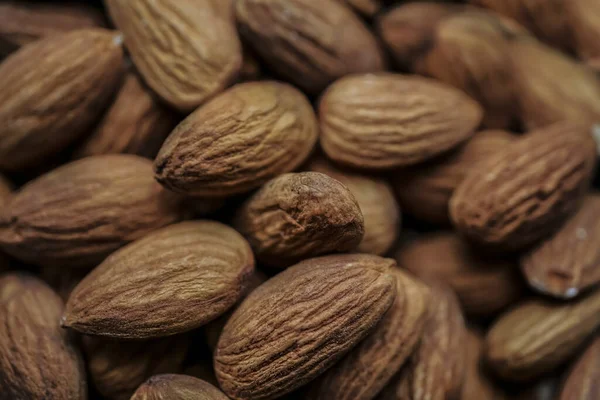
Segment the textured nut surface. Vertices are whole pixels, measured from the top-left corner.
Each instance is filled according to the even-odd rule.
[[[379,178],[343,170],[338,168],[323,158],[314,158],[307,167],[312,171],[323,173],[337,180],[346,186],[354,196],[363,215],[365,232],[362,240],[357,248],[357,252],[381,255],[385,255],[397,239],[401,225],[399,208],[391,188],[386,180]]]
[[[270,181],[251,197],[247,201],[239,210],[234,225],[249,241],[259,261],[275,267],[284,267],[306,258],[332,252],[350,251],[356,248],[361,241],[364,233],[364,220],[358,203],[348,188],[335,179],[318,172],[286,173]]]
[[[0,215],[0,246],[8,253],[27,262],[45,265],[76,266],[94,266],[113,251],[153,230],[180,219],[179,200],[165,190],[153,180],[151,162],[141,157],[129,155],[105,155],[91,157],[64,165],[26,184],[11,200]]]
[[[469,329],[467,333],[467,343],[466,354],[467,352],[465,377],[463,385],[461,399],[464,400],[504,400],[509,398],[496,385],[494,381],[488,376],[482,361],[482,355],[484,351],[484,336],[480,333],[473,330]]]
[[[327,89],[319,104],[319,115],[321,130],[321,144],[328,157],[338,162],[352,167],[372,169],[397,167],[409,165],[424,161],[452,148],[470,137],[481,121],[482,111],[480,106],[458,90],[439,82],[417,76],[382,73],[377,74],[352,75],[336,82]]]
[[[600,282],[600,196],[595,194],[587,196],[580,210],[560,228],[557,233],[524,255],[521,260],[521,265],[524,273],[531,286],[544,293],[563,298],[569,298],[577,295],[582,290]]]
[[[209,221],[188,221],[166,227],[150,234],[112,254],[86,277],[73,291],[68,301],[62,323],[82,333],[119,338],[139,339],[165,336],[183,332],[196,328],[216,318],[237,302],[243,292],[248,277],[254,269],[254,259],[249,245],[236,231],[221,223]]]
[[[595,143],[587,129],[576,125],[564,123],[535,131],[516,141],[485,162],[480,164],[478,169],[470,172],[454,193],[450,202],[450,213],[454,224],[460,232],[481,243],[511,249],[518,249],[531,244],[557,230],[562,222],[578,208],[589,185],[595,162]]]
[[[66,331],[60,328],[59,321],[64,306],[61,300],[45,283],[31,276],[15,274],[8,274],[0,278],[0,392],[2,398],[19,400],[32,399],[87,399],[85,372],[81,358],[76,348],[70,340]]]
[[[241,67],[242,59],[242,52],[240,43],[231,20],[223,17],[211,3],[212,0],[106,0],[105,3],[113,21],[124,36],[125,44],[131,55],[133,61],[148,85],[166,102],[183,112],[189,112],[225,88],[235,80]]]
[[[318,383],[311,383],[312,391],[308,398],[328,400],[332,399],[341,400],[366,400],[373,399],[396,373],[412,353],[421,338],[425,324],[428,318],[430,297],[429,289],[423,284],[398,268],[391,268],[390,273],[396,278],[396,296],[395,301],[382,319],[369,336],[351,350],[348,354],[325,373],[322,378],[318,379]]]
[[[101,154],[116,153],[134,154],[150,158],[154,158],[162,144],[177,122],[177,116],[158,101],[134,71],[129,71],[114,101],[94,131],[77,150],[76,155],[82,157]]]
[[[592,400],[597,399],[600,394],[600,389],[598,385],[600,370],[600,339],[596,338],[587,348],[583,354],[578,359],[569,372],[560,393],[559,400]]]
[[[453,193],[469,172],[477,169],[477,165],[495,154],[514,140],[516,136],[504,131],[496,130],[478,132],[465,144],[449,154],[434,159],[429,162],[408,168],[394,175],[393,182],[394,188],[403,210],[421,220],[440,225],[449,225],[450,221],[448,210],[448,204]]]
[[[277,175],[294,170],[307,158],[317,140],[318,128],[313,109],[304,95],[290,85],[270,81],[239,84],[228,90],[200,108],[179,124],[167,139],[155,161],[156,179],[171,190],[209,197],[222,196],[246,192],[256,188]]]
[[[251,293],[228,321],[220,338],[214,358],[216,374],[221,387],[228,396],[234,399],[260,399],[280,396],[293,390],[311,380],[331,366],[366,336],[376,325],[393,303],[395,296],[395,279],[389,272],[389,268],[395,266],[393,260],[371,255],[354,254],[319,257],[307,260],[287,269],[269,280]]]
[[[171,374],[155,375],[149,379],[142,385],[139,388],[131,398],[131,400],[196,400],[200,399],[205,400],[228,400],[228,397],[224,395],[221,391],[207,382],[190,376]]]
[[[90,128],[110,99],[110,95],[117,89],[122,73],[123,52],[117,32],[101,29],[86,29],[52,36],[30,44],[10,56],[0,64],[0,158],[0,169],[17,169],[34,166],[62,149]]]
[[[486,357],[493,370],[503,378],[517,381],[528,380],[538,377],[569,359],[600,324],[600,292],[595,292],[575,302],[561,303],[540,299],[531,300],[520,305],[497,320],[488,333],[486,340]]]
[[[336,0],[339,2],[348,4],[358,12],[366,16],[371,17],[373,16],[381,9],[382,5],[380,0]]]

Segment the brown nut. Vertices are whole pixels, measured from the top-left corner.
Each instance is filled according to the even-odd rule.
[[[224,395],[221,391],[207,382],[201,380],[190,376],[171,374],[155,375],[149,379],[142,385],[139,388],[131,398],[131,400],[196,400],[228,400],[228,397]]]
[[[467,346],[466,350],[467,354],[465,378],[460,399],[465,400],[508,400],[508,396],[498,387],[488,374],[482,361],[482,356],[485,344],[483,335],[472,329],[467,330]]]
[[[592,400],[597,399],[600,394],[600,390],[597,385],[600,372],[600,339],[596,338],[594,340],[577,360],[567,374],[566,379],[560,393],[559,400]]]

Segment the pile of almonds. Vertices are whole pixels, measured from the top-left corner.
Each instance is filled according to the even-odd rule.
[[[593,190],[600,138],[600,0],[458,0],[452,1],[318,0],[116,0],[68,2],[12,0],[0,4],[0,400],[260,400],[600,400],[600,194]]]

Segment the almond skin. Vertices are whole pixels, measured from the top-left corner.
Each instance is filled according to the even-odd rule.
[[[239,84],[218,96],[187,117],[169,136],[155,160],[156,180],[173,191],[207,197],[216,197],[242,193],[257,188],[270,179],[295,169],[307,158],[317,140],[318,126],[312,107],[305,96],[290,85],[270,81]]]
[[[372,331],[393,303],[395,296],[395,279],[389,272],[395,261],[371,255],[354,254],[327,256],[306,260],[280,273],[252,292],[230,318],[221,335],[214,357],[215,371],[222,389],[231,399],[262,399],[278,397],[290,392],[313,379],[331,366]]]
[[[345,3],[351,6],[354,10],[363,15],[367,17],[372,17],[381,9],[382,5],[380,0],[336,0],[341,3]]]
[[[374,399],[410,356],[420,340],[429,314],[430,291],[425,285],[398,268],[391,268],[390,273],[396,278],[396,297],[393,304],[371,334],[353,349],[341,360],[331,368],[316,382],[311,383],[310,399],[363,400]]]
[[[569,123],[563,123],[532,132],[511,144],[470,173],[455,191],[450,202],[450,212],[454,225],[461,233],[482,244],[514,250],[523,248],[553,233],[579,206],[588,187],[595,165],[595,144],[588,129]]]
[[[447,85],[425,78],[407,75],[385,73],[375,74],[355,75],[343,78],[330,86],[321,99],[319,106],[319,115],[321,130],[321,146],[329,158],[341,164],[360,169],[383,169],[411,165],[427,160],[456,146],[470,137],[481,122],[482,112],[481,107],[461,92]]]
[[[600,33],[600,5],[597,1],[591,0],[573,0],[564,3],[566,8],[570,24],[574,32],[575,40],[575,45],[577,53],[582,59],[588,60],[596,57],[600,57],[600,45],[597,38]]]
[[[223,17],[212,4],[210,0],[105,0],[105,4],[115,25],[123,33],[126,46],[135,65],[147,83],[162,99],[173,107],[183,112],[190,112],[235,81],[241,67],[242,59],[242,52],[240,43],[231,20]]]
[[[116,249],[156,229],[174,222],[182,217],[178,198],[165,190],[153,180],[151,161],[140,157],[129,155],[105,155],[87,158],[64,165],[28,183],[15,195],[0,214],[0,246],[8,253],[24,261],[36,264],[67,267],[94,266]]]
[[[315,172],[296,173],[284,174],[268,182],[242,205],[237,214],[234,225],[249,241],[259,261],[274,267],[284,267],[310,257],[333,252],[342,252],[354,250],[361,241],[364,233],[364,220],[359,205],[349,189],[338,181],[326,175]]]
[[[561,303],[540,299],[533,299],[518,306],[498,319],[488,333],[486,340],[486,357],[489,364],[498,375],[507,380],[522,381],[530,380],[540,376],[567,361],[578,349],[600,324],[600,292],[595,292],[574,302]]]
[[[578,359],[568,373],[566,380],[560,393],[559,400],[592,400],[597,399],[600,394],[600,389],[598,386],[598,382],[600,370],[600,339],[596,338],[587,348],[584,352]]]
[[[112,254],[80,283],[73,291],[68,301],[62,323],[82,333],[125,339],[144,339],[166,336],[188,331],[203,325],[219,316],[236,303],[244,291],[247,279],[254,269],[254,259],[249,245],[236,231],[221,223],[209,221],[188,221],[163,228],[144,237]],[[136,297],[132,299],[131,292],[136,292]]]
[[[467,361],[464,384],[462,390],[461,400],[508,400],[508,397],[495,384],[486,371],[482,361],[482,355],[484,351],[485,342],[482,334],[471,329],[467,331]]]
[[[350,9],[336,1],[315,2],[314,0],[240,0],[235,3],[236,18],[241,35],[266,62],[277,73],[310,94],[318,94],[329,84],[342,76],[353,73],[374,72],[383,70],[385,66],[383,55],[374,36]]]
[[[118,87],[123,71],[123,53],[118,32],[101,29],[86,29],[52,36],[28,45],[10,56],[0,64],[0,102],[3,106],[0,112],[0,169],[13,170],[36,166],[64,148],[88,130],[108,103],[112,94]]]
[[[171,374],[155,375],[142,384],[131,398],[131,400],[194,400],[198,399],[207,400],[228,400],[228,397],[223,394],[219,389],[204,381],[190,376]]]
[[[81,357],[66,331],[60,328],[59,322],[64,306],[60,298],[45,283],[31,276],[16,274],[7,274],[0,278],[0,389],[1,397],[5,399],[87,399],[85,371]]]
[[[576,296],[581,291],[600,282],[600,196],[595,194],[587,196],[580,210],[560,228],[557,233],[524,255],[521,260],[521,265],[524,273],[531,286],[544,293],[561,298],[568,298]]]

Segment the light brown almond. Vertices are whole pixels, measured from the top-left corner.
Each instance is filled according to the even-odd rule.
[[[462,390],[461,400],[507,400],[508,396],[503,391],[498,388],[496,384],[490,377],[483,364],[482,355],[484,351],[484,337],[480,332],[469,329],[467,333],[467,346],[466,350],[467,354],[465,378]]]
[[[155,375],[142,384],[131,398],[131,400],[198,400],[227,400],[228,398],[220,390],[208,383],[199,379],[190,376],[171,374]]]
[[[598,385],[600,370],[600,339],[596,338],[587,348],[577,360],[569,371],[559,396],[558,400],[596,400],[600,395],[600,388]]]

